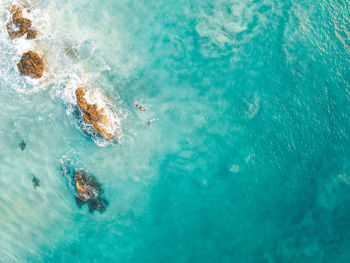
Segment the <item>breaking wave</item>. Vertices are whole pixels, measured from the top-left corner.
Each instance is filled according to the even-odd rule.
[[[68,115],[72,117],[75,125],[80,127],[87,133],[92,136],[93,140],[100,146],[110,144],[94,131],[92,125],[84,123],[81,116],[77,113],[74,91],[80,87],[84,87],[99,86],[91,84],[100,78],[102,72],[110,69],[103,57],[98,54],[99,45],[92,36],[74,31],[66,31],[67,25],[66,16],[52,16],[52,10],[60,11],[55,7],[50,6],[50,3],[46,5],[40,4],[39,6],[39,1],[14,1],[6,0],[0,3],[0,74],[2,77],[0,81],[1,86],[17,91],[18,93],[29,94],[37,93],[42,90],[49,90],[52,99],[62,100],[66,106]],[[114,96],[112,100],[108,99],[99,88],[90,88],[86,98],[94,103],[97,103],[98,107],[107,109],[107,114],[111,121],[111,125],[107,128],[110,133],[115,135],[116,141],[120,141],[123,134],[121,123],[123,119],[121,109],[116,107],[118,96]],[[34,28],[38,30],[38,37],[34,40],[26,40],[24,36],[17,39],[11,40],[6,29],[6,25],[9,20],[11,7],[13,5],[18,5],[23,7],[23,17],[31,20]],[[32,79],[28,77],[24,77],[20,75],[17,65],[23,53],[31,50],[39,54],[44,60],[45,68],[43,77],[39,79]]]

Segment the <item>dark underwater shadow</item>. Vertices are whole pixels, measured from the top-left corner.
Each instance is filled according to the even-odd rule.
[[[104,213],[109,204],[109,202],[105,199],[103,190],[100,184],[94,176],[90,175],[82,169],[75,166],[72,161],[73,160],[61,160],[61,168],[60,166],[61,173],[66,179],[69,187],[75,197],[76,203],[80,208],[86,204],[89,208],[90,212],[98,211],[100,213]]]

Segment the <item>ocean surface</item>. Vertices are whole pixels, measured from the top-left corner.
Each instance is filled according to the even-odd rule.
[[[39,262],[202,263],[296,263],[346,263],[350,261],[350,0],[167,0],[27,0],[20,1],[0,0],[0,262]],[[84,133],[71,110],[73,90],[82,86],[95,86],[114,103],[121,129],[118,133],[118,140],[107,144],[93,139]],[[67,161],[95,176],[102,186],[109,205],[104,213],[90,212],[87,206],[77,207],[74,195],[61,171],[61,165]],[[37,40],[10,39],[6,29],[11,7],[15,3],[31,10],[27,15],[39,31]],[[25,51],[34,50],[44,57],[46,69],[42,79],[34,80],[21,76],[16,65]],[[41,181],[36,190],[32,182],[33,175]],[[18,145],[23,139],[27,147],[22,151]],[[134,104],[141,104],[147,111],[141,112]],[[160,120],[149,125],[148,121],[156,116]]]

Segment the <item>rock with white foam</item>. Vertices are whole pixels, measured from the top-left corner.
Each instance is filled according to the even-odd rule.
[[[17,65],[20,72],[23,76],[28,76],[35,79],[41,78],[43,74],[44,68],[44,63],[42,58],[36,53],[32,51],[27,52],[23,54],[23,55],[20,61]]]
[[[103,192],[101,186],[94,177],[89,175],[82,171],[78,171],[73,174],[73,179],[75,183],[76,191],[76,201],[79,207],[85,204],[87,204],[89,208],[90,212],[92,212],[96,210],[102,213],[105,211],[108,204],[107,200],[106,200],[101,196]]]
[[[24,18],[22,16],[23,11],[21,7],[14,5],[13,4],[11,11],[11,16],[9,21],[7,24],[7,29],[9,36],[13,39],[19,38],[25,35],[27,39],[35,39],[37,36],[37,32],[36,30],[32,28],[32,22],[30,19]]]
[[[112,140],[116,136],[113,132],[113,122],[108,113],[108,108],[102,107],[96,103],[89,102],[87,96],[86,92],[83,88],[79,88],[75,90],[76,99],[77,103],[83,114],[83,118],[86,123],[93,125],[94,129],[105,139],[108,141]]]

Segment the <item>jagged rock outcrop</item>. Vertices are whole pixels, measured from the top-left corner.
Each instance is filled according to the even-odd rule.
[[[108,117],[106,113],[106,109],[104,108],[99,109],[97,104],[89,104],[86,99],[85,96],[85,91],[81,88],[77,88],[75,92],[78,106],[82,110],[83,114],[83,118],[86,123],[91,124],[92,124],[95,130],[102,136],[107,140],[112,140],[115,136],[109,132],[106,127],[110,127],[111,125],[111,121]]]
[[[94,176],[90,175],[82,169],[77,169],[70,158],[65,160],[61,160],[61,168],[62,174],[67,180],[69,184],[69,188],[74,190],[75,199],[78,206],[81,207],[86,204],[87,204],[91,213],[96,210],[101,213],[105,212],[106,208],[108,207],[109,203],[105,198],[103,189],[101,185]]]
[[[23,55],[20,61],[17,65],[20,72],[23,76],[28,76],[37,79],[42,77],[44,69],[44,65],[43,60],[38,54],[32,51],[27,52],[23,54]]]
[[[75,181],[77,192],[78,190],[78,196],[81,201],[87,201],[93,198],[97,197],[100,191],[100,186],[89,177],[88,177],[86,173],[80,172],[75,172],[73,176],[73,180]]]
[[[74,173],[73,178],[75,182],[76,190],[77,190],[76,199],[77,204],[81,207],[82,205],[87,204],[89,207],[90,212],[96,210],[100,212],[100,213],[104,212],[108,203],[105,199],[101,197],[102,191],[101,186],[93,176],[89,176],[84,172],[80,171]]]
[[[18,38],[23,36],[23,35],[27,34],[27,39],[35,39],[37,36],[37,32],[36,30],[32,28],[32,22],[30,19],[24,18],[22,16],[22,8],[19,7],[15,5],[13,5],[11,11],[11,17],[8,23],[7,24],[7,30],[12,40],[13,39]]]
[[[30,39],[35,39],[37,36],[37,31],[35,30],[29,30],[27,34],[27,37],[25,37],[29,40]]]

